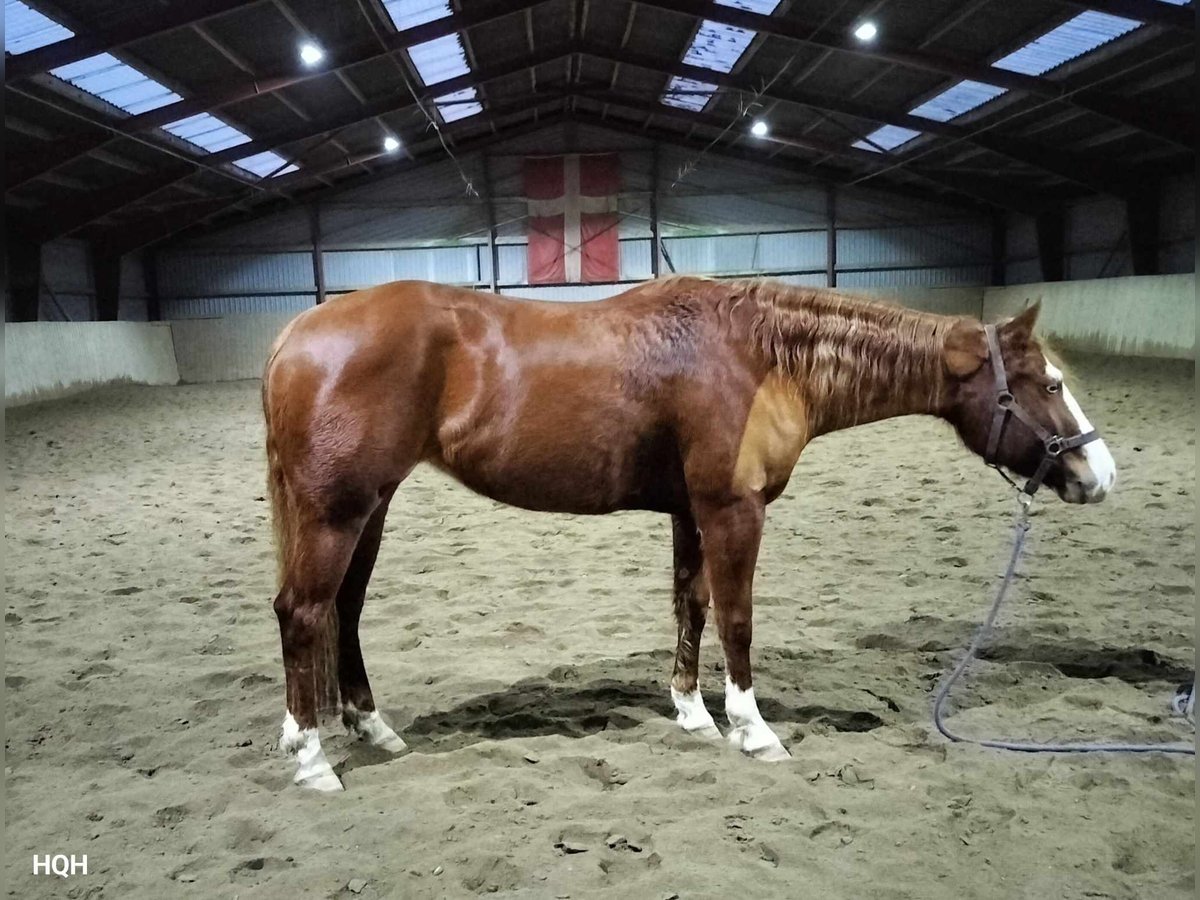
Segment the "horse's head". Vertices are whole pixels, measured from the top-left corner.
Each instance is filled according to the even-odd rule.
[[[1040,302],[995,329],[1011,398],[1044,431],[1067,439],[1092,430],[1092,426],[1063,380],[1063,373],[1048,359],[1032,330],[1040,308]],[[944,357],[949,386],[946,415],[969,448],[986,458],[993,435],[998,396],[995,365],[983,324],[964,319],[952,327],[945,340]],[[1067,503],[1088,503],[1101,501],[1115,483],[1116,466],[1103,440],[1095,440],[1060,454],[1043,479]],[[1014,415],[1007,416],[990,461],[1028,478],[1033,475],[1046,455],[1046,447],[1034,428]]]

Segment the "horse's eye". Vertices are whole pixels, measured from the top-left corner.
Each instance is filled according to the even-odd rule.
[[[1060,388],[1060,384],[1056,382],[1046,385],[1046,391],[1052,394],[1058,393]]]

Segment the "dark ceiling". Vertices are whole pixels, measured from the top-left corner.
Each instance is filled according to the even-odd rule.
[[[1195,9],[1154,0],[785,0],[770,18],[715,3],[668,0],[452,0],[454,14],[398,33],[380,0],[32,0],[29,5],[74,31],[77,37],[6,58],[6,207],[10,222],[36,241],[76,234],[117,255],[201,226],[218,225],[312,199],[333,188],[470,152],[556,120],[587,122],[722,154],[762,160],[836,185],[858,183],[978,209],[1036,213],[1088,193],[1137,197],[1166,175],[1195,170]],[[1137,19],[1146,25],[1038,78],[990,67],[991,62],[1088,9]],[[178,93],[184,100],[134,117],[45,73],[106,50]],[[729,74],[688,67],[681,62],[703,18],[758,32]],[[472,72],[426,89],[405,48],[454,32],[460,35]],[[247,134],[252,143],[209,155],[158,128],[206,109]],[[907,112],[964,79],[1008,89],[1004,96],[943,124]],[[426,112],[432,98],[474,85],[484,112],[433,129]],[[660,101],[674,75],[709,81],[720,88],[702,112],[676,109]],[[234,159],[266,149],[300,166],[294,173],[261,179],[232,164]],[[921,131],[923,135],[887,153],[851,147],[885,123]],[[327,57],[312,70],[301,65],[296,48],[306,37],[321,44]],[[879,24],[878,39],[864,44],[850,33],[866,18]],[[769,139],[751,137],[747,126],[757,116],[770,122]],[[388,133],[400,139],[402,151],[386,153],[381,142]]]

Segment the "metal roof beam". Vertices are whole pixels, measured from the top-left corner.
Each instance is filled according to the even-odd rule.
[[[106,30],[101,26],[86,29],[84,33],[20,54],[6,57],[6,81],[12,82],[70,64],[101,53],[114,51],[132,43],[213,18],[237,9],[253,5],[263,0],[189,0],[160,7],[160,13],[143,15],[122,28]]]
[[[975,178],[964,178],[942,172],[927,172],[908,166],[905,170],[926,181],[973,198],[989,206],[1032,214],[1044,207],[1043,201],[1017,187],[993,181]],[[625,96],[611,92],[584,94],[595,101],[677,121],[681,123],[701,125],[721,131],[729,125],[727,117],[669,107],[658,102]],[[799,149],[840,159],[872,169],[885,169],[894,165],[896,161],[892,156],[832,143],[807,136],[782,134],[775,132],[763,141],[782,143]]]
[[[98,240],[107,253],[122,255],[152,244],[157,244],[202,224],[207,219],[238,206],[250,198],[248,193],[211,199],[172,216],[157,217],[133,228],[123,228]],[[312,192],[304,198],[311,201],[343,190],[360,187],[366,183],[443,160],[446,154],[437,140],[431,139],[426,150],[409,158],[398,157],[378,169],[366,179],[356,179],[353,184],[339,184]],[[485,148],[504,140],[554,125],[562,118],[561,114],[542,115],[540,121],[532,114],[537,112],[536,107],[525,121],[456,143],[456,152],[461,155]],[[258,218],[280,211],[282,205],[273,203],[258,208],[237,223],[222,223],[222,227]],[[462,120],[471,124],[478,124],[471,120]]]
[[[192,174],[194,170],[189,167],[172,167],[171,169],[138,178],[74,199],[68,204],[37,212],[32,226],[33,238],[40,243],[69,235],[106,216],[170,186]]]
[[[1136,190],[1140,182],[1138,173],[1122,167],[1041,146],[1016,138],[1001,137],[993,131],[977,131],[973,128],[892,111],[851,99],[845,99],[825,93],[809,92],[777,84],[758,96],[770,102],[782,101],[828,112],[843,114],[877,123],[895,125],[980,147],[1078,184],[1092,191],[1123,196]],[[750,93],[757,93],[761,87],[759,80],[745,76],[717,72],[681,63],[665,63],[658,58],[628,51],[611,51],[592,45],[585,45],[580,48],[582,52],[615,65],[626,64],[667,76],[675,76],[704,81]]]
[[[393,96],[344,113],[334,119],[303,125],[286,132],[281,132],[202,157],[212,164],[234,161],[267,150],[278,150],[281,146],[317,137],[370,120],[378,116],[405,112],[417,109],[417,104],[407,94],[405,101]],[[435,96],[442,96],[470,87],[480,87],[484,83],[524,72],[526,69],[558,61],[569,54],[570,47],[546,50],[535,56],[488,69],[483,69],[441,82],[425,89],[421,97],[422,104],[431,104]]]
[[[303,68],[296,64],[266,75],[241,79],[147,112],[119,120],[120,129],[126,133],[139,132],[174,122],[202,112],[208,112],[265,94],[270,94],[311,79],[341,72],[349,67],[385,57],[392,52],[487,23],[503,17],[539,6],[549,0],[512,0],[502,6],[447,17],[383,36],[387,50],[374,39],[350,46],[328,50],[325,64],[317,68]],[[100,148],[110,141],[112,137],[105,136],[75,142],[13,168],[11,159],[6,174],[6,189],[10,190],[70,161]],[[23,59],[28,53],[7,60],[10,73],[13,61]]]
[[[703,150],[717,158],[737,162],[752,168],[772,170],[792,176],[808,177],[814,185],[843,185],[844,173],[835,173],[825,169],[803,170],[782,158],[765,158],[758,154],[731,145],[708,147],[708,141],[695,138],[686,133],[653,126],[645,127],[584,110],[578,110],[573,114],[577,121],[595,127],[640,138],[648,138],[660,144],[668,144],[687,150]],[[976,213],[983,213],[987,208],[974,201],[955,195],[943,195],[933,191],[894,183],[882,182],[864,189]]]
[[[1195,18],[1196,12],[1194,7],[1179,6],[1157,0],[1065,0],[1069,5],[1085,9],[1089,9],[1195,34],[1196,28]]]
[[[1074,105],[1191,149],[1195,146],[1195,118],[1174,111],[1148,107],[1142,102],[1113,96],[1094,89],[1073,91],[1065,83],[996,68],[986,64],[925,50],[878,38],[868,44],[857,40],[848,32],[835,31],[815,23],[799,21],[793,17],[769,16],[715,3],[698,4],[689,0],[637,0],[641,5],[709,20],[806,44],[877,59],[906,67],[939,73],[953,78],[968,79]]]

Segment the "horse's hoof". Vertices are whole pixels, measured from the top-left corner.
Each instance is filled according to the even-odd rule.
[[[767,745],[755,751],[749,751],[748,755],[757,760],[768,762],[781,762],[791,759],[791,754],[783,747],[781,743]]]
[[[757,760],[769,762],[778,762],[787,760],[792,757],[774,734],[767,729],[765,734],[759,733],[761,728],[754,728],[750,726],[742,726],[732,730],[727,737],[731,746],[748,756]]]
[[[379,739],[368,739],[372,746],[391,754],[399,754],[407,749],[407,745],[405,741],[393,732],[390,736]]]
[[[719,739],[723,736],[715,724],[709,724],[690,729],[685,727],[684,730],[688,733],[694,736],[709,739]]]
[[[366,714],[357,712],[350,706],[343,712],[343,720],[347,727],[362,740],[372,746],[389,753],[397,754],[407,749],[407,745],[383,719],[377,710]]]
[[[344,787],[339,779],[330,767],[325,770],[306,775],[296,774],[295,783],[302,788],[330,793],[343,791]]]

